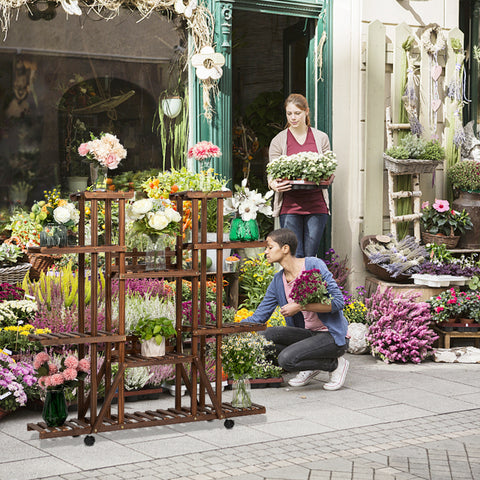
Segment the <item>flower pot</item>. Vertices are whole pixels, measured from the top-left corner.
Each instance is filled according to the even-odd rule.
[[[149,340],[141,342],[141,352],[142,356],[149,357],[159,357],[165,355],[165,339],[164,336],[160,345],[157,344],[155,339],[153,338]]]
[[[42,417],[48,427],[58,427],[64,424],[68,416],[67,409],[67,405],[63,386],[56,387],[47,387],[46,396],[42,413]]]
[[[460,236],[456,236],[450,235],[449,236],[438,234],[433,234],[426,232],[422,232],[422,240],[424,244],[432,243],[438,245],[445,245],[447,248],[452,249],[456,247],[460,240]]]
[[[252,220],[244,221],[239,217],[232,219],[232,222],[229,237],[231,241],[255,241],[259,239],[259,231],[258,224],[256,220]]]
[[[212,272],[217,272],[217,258],[216,249],[207,249],[207,255],[212,261],[210,267],[208,267],[207,271]],[[216,243],[217,241],[217,233],[213,232],[207,232],[207,242],[211,242]],[[225,265],[225,260],[231,253],[231,249],[226,249],[226,247],[223,251],[223,262]],[[224,232],[223,237],[223,241],[228,243],[229,238],[229,234]]]
[[[460,211],[464,210],[468,213],[474,227],[462,234],[458,245],[459,248],[470,249],[476,249],[480,248],[480,193],[473,193],[461,191],[458,198],[452,203],[453,209]]]
[[[181,111],[182,107],[182,99],[178,96],[173,96],[166,98],[162,99],[162,107],[164,114],[170,118],[174,118],[178,116]]]
[[[70,192],[74,193],[80,191],[84,191],[87,189],[88,183],[88,176],[71,176],[67,177],[67,185]]]
[[[158,235],[149,239],[149,241],[146,250],[146,254],[145,258],[146,268],[145,266],[146,271],[158,271],[166,269],[166,239],[164,235]]]

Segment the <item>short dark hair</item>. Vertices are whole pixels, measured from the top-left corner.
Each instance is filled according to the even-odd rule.
[[[295,255],[298,243],[297,238],[294,232],[287,228],[281,228],[271,232],[266,236],[273,241],[277,243],[282,247],[287,244],[290,248],[290,252],[292,256],[296,256]]]

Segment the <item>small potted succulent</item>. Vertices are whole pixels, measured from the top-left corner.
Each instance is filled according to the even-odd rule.
[[[134,334],[138,336],[141,340],[141,354],[148,357],[155,356],[155,357],[165,355],[165,342],[166,338],[175,336],[177,333],[173,325],[172,320],[164,316],[158,317],[154,317],[146,316],[138,322],[134,330]]]

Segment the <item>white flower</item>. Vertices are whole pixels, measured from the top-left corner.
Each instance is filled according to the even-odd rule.
[[[242,220],[247,221],[256,219],[258,208],[257,204],[253,201],[249,199],[248,199],[243,202],[242,202],[238,210],[241,216]]]
[[[70,212],[67,207],[58,206],[53,212],[53,216],[55,220],[57,223],[62,224],[67,223],[70,219]]]
[[[170,222],[169,221],[165,214],[161,212],[156,212],[158,213],[150,213],[148,216],[148,225],[152,228],[156,230],[162,230],[167,227]]]
[[[137,201],[134,202],[131,207],[131,211],[133,215],[140,216],[140,217],[151,211],[153,207],[153,203],[152,199],[148,198],[146,199],[141,199]]]
[[[180,222],[181,218],[182,218],[180,214],[175,210],[171,208],[166,208],[164,212],[165,215],[169,221],[170,222]]]

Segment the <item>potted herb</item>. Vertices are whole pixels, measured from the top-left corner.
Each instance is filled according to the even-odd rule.
[[[457,197],[452,204],[454,209],[459,210],[465,209],[469,215],[474,227],[467,233],[462,236],[459,242],[459,248],[476,249],[480,248],[480,163],[473,160],[463,160],[458,162],[447,170],[447,177]]]
[[[438,164],[445,158],[445,152],[440,142],[433,140],[429,140],[411,133],[409,133],[400,140],[400,144],[390,148],[384,153],[384,157],[386,168],[391,171],[398,174],[424,173],[433,172]]]
[[[140,319],[135,328],[134,333],[136,335],[142,340],[141,345],[141,352],[143,356],[161,356],[165,355],[165,339],[176,335],[177,333],[173,325],[172,320],[164,316],[158,317],[153,317],[147,316]]]
[[[283,155],[267,164],[267,173],[271,178],[278,179],[285,179],[289,180],[293,188],[310,188],[327,187],[333,180],[333,175],[337,166],[336,156],[333,152],[329,151],[322,154],[315,152],[302,152],[292,155]]]
[[[457,245],[461,235],[465,233],[465,231],[474,228],[469,216],[465,209],[461,212],[451,209],[448,201],[436,199],[432,205],[427,202],[422,203],[422,215],[421,219],[423,231],[422,238],[424,243],[444,244],[448,247],[453,248]]]

